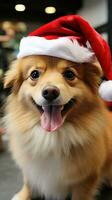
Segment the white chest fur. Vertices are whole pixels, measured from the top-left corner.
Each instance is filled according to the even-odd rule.
[[[62,126],[58,132],[50,133],[45,133],[45,131],[39,126],[37,131],[37,127],[35,127],[30,133],[26,139],[26,135],[23,141],[28,144],[27,145],[23,145],[24,152],[28,151],[31,156],[31,160],[28,160],[27,165],[24,165],[24,172],[29,180],[32,187],[37,190],[38,189],[41,194],[43,194],[47,197],[54,197],[58,199],[59,199],[66,196],[68,191],[68,186],[64,179],[63,175],[64,167],[64,163],[63,158],[61,154],[62,152],[66,155],[70,154],[69,153],[70,148],[71,144],[76,143],[78,139],[79,140],[78,136],[75,132],[74,128],[71,124],[67,123],[63,127]]]
[[[19,155],[21,154],[23,162],[19,163],[17,159],[16,159],[18,163],[22,168],[24,173],[29,181],[33,189],[38,190],[42,194],[43,194],[48,198],[55,198],[59,199],[64,198],[67,194],[68,193],[69,185],[65,179],[64,163],[63,158],[61,155],[62,151],[64,155],[69,156],[69,153],[71,145],[83,144],[87,139],[84,133],[84,132],[85,131],[80,129],[80,134],[78,129],[75,130],[71,123],[66,123],[57,131],[59,132],[50,133],[46,133],[40,126],[36,126],[31,130],[27,133],[24,134],[20,136],[20,134],[16,132],[16,139],[19,150]]]
[[[43,194],[48,198],[52,198],[59,199],[63,198],[67,195],[68,189],[68,188],[64,181],[63,176],[63,165],[59,157],[53,157],[53,155],[50,156],[45,158],[39,158],[37,159],[39,160],[30,162],[26,168],[25,169],[26,176],[27,176],[33,189],[39,191],[43,196]]]
[[[72,125],[68,123],[57,132],[55,133],[45,133],[45,132],[39,125],[38,130],[36,126],[30,133],[27,138],[22,139],[23,142],[24,140],[23,150],[24,148],[24,153],[29,152],[31,156],[31,160],[27,160],[27,164],[23,165],[23,170],[29,180],[30,183],[33,189],[37,190],[38,189],[40,193],[45,195],[45,196],[49,198],[54,198],[52,197],[59,199],[64,198],[67,194],[68,190],[68,186],[65,182],[64,178],[63,177],[63,171],[64,163],[61,154],[63,151],[65,155],[69,153],[69,149],[73,140],[74,142],[76,141],[72,138],[73,136],[74,129]],[[24,144],[27,143],[27,145]]]

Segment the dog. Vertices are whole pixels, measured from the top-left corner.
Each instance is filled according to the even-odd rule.
[[[83,63],[81,64],[54,57],[48,56],[31,55],[14,61],[14,62],[6,74],[4,81],[4,88],[11,88],[11,93],[7,100],[6,107],[5,122],[6,130],[9,135],[9,140],[10,150],[14,159],[22,171],[23,174],[24,184],[20,192],[15,195],[11,200],[30,200],[33,195],[42,196],[46,198],[59,199],[65,199],[69,193],[72,195],[72,200],[92,200],[103,181],[112,185],[112,114],[108,110],[105,104],[99,96],[98,91],[102,73],[100,68],[96,61],[92,63]]]

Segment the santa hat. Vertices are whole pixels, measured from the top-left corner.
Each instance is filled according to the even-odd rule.
[[[52,56],[69,60],[75,62],[81,63],[88,62],[92,62],[94,58],[94,56],[96,56],[101,66],[104,73],[104,74],[109,81],[104,82],[100,85],[99,92],[102,98],[103,98],[108,101],[112,101],[112,68],[111,55],[109,47],[105,40],[101,37],[87,21],[80,16],[76,15],[69,15],[67,16],[61,17],[49,23],[42,26],[34,31],[35,32],[30,33],[28,37],[25,37],[21,40],[20,45],[20,50],[18,56],[18,58],[20,58],[31,55],[45,55]]]

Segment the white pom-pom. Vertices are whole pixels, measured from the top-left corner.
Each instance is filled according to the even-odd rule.
[[[19,195],[17,194],[10,200],[20,200]]]
[[[107,101],[112,101],[112,80],[108,80],[110,81],[105,81],[100,85],[99,89],[99,93],[102,98]]]

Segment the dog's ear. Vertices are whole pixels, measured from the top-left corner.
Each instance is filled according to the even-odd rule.
[[[103,75],[102,69],[98,61],[96,60],[95,62],[86,64],[87,63],[83,64],[86,66],[84,66],[85,70],[83,71],[85,71],[84,76],[84,81],[90,86],[93,91],[94,89],[94,92],[98,90],[99,85],[101,81],[101,78]]]
[[[97,77],[101,78],[103,76],[103,72],[100,64],[98,61],[99,60],[95,60],[92,64],[92,70],[94,74],[96,74]]]
[[[17,59],[16,61],[14,61],[11,65],[9,69],[6,73],[4,77],[4,87],[5,89],[8,88],[12,89],[14,92],[17,92],[20,86],[22,81],[21,78],[22,80],[21,74],[19,68],[19,63]]]

